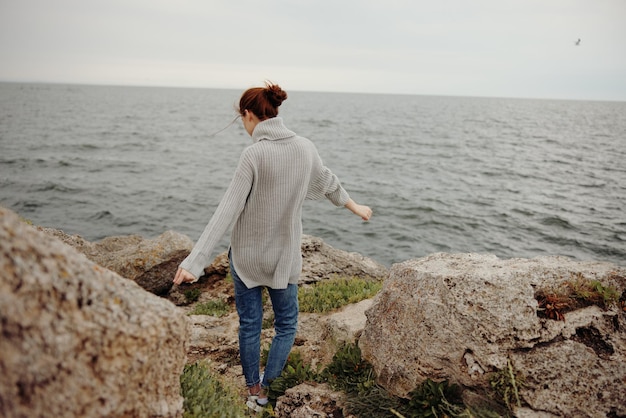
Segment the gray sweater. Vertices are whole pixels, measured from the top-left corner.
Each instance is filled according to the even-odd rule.
[[[304,200],[326,197],[336,206],[344,206],[349,200],[349,196],[333,173],[324,166],[314,145],[310,140],[299,136],[285,127],[280,116],[257,123],[252,135],[253,144],[244,149],[231,182],[216,210],[190,254],[179,266],[198,278],[210,262],[213,249],[233,223],[230,245],[235,270],[247,287],[266,286],[278,289],[286,288],[288,283],[297,284],[302,268],[301,243],[302,228],[301,215]]]

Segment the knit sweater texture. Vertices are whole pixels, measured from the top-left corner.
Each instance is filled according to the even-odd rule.
[[[336,206],[344,206],[350,198],[335,175],[324,165],[313,143],[306,138],[297,135],[285,127],[282,118],[276,117],[259,122],[252,133],[253,144],[243,150],[231,182],[217,208],[191,252],[180,266],[198,278],[209,263],[214,249],[225,233],[232,227],[230,247],[234,267],[238,275],[248,288],[266,286],[277,289],[285,289],[289,283],[297,284],[302,268],[301,244],[302,228],[301,213],[305,199],[319,199],[325,197]]]

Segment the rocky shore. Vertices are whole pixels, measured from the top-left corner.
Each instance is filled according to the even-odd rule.
[[[389,269],[360,255],[332,248],[318,238],[305,236],[302,243],[303,258],[302,286],[339,276],[384,280],[383,290],[375,297],[330,314],[301,314],[296,347],[311,364],[327,364],[341,342],[358,342],[365,358],[374,366],[380,384],[393,395],[404,396],[424,379],[447,380],[462,385],[464,400],[469,403],[485,396],[492,373],[509,367],[525,379],[520,388],[521,407],[515,408],[515,416],[542,417],[609,417],[626,416],[626,354],[625,269],[608,263],[578,262],[562,257],[502,260],[485,254],[438,254],[397,264]],[[0,327],[0,415],[7,417],[38,416],[96,417],[101,416],[182,417],[179,377],[185,364],[206,358],[211,368],[238,387],[243,386],[237,346],[237,317],[233,309],[227,316],[188,315],[197,303],[218,299],[233,305],[232,286],[223,279],[229,271],[225,254],[220,254],[197,283],[178,287],[170,284],[176,268],[194,245],[188,237],[169,231],[152,240],[136,236],[110,237],[95,243],[51,229],[29,226],[8,210],[0,207]],[[327,416],[323,409],[338,402],[337,394],[318,386],[301,385],[279,399],[278,416]],[[597,282],[596,288],[616,291],[610,301],[590,300],[566,306],[555,297],[568,293],[575,300],[571,288]],[[270,342],[272,330],[263,330],[264,343]]]

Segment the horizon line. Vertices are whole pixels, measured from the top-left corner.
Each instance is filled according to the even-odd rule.
[[[342,91],[320,90],[294,89],[289,89],[290,92],[307,93],[332,94],[378,95],[399,96],[414,96],[431,97],[454,98],[495,99],[530,100],[600,102],[625,103],[626,99],[608,99],[570,98],[522,96],[474,95],[448,94],[418,93],[385,92],[375,91]],[[8,80],[0,79],[0,83],[9,84],[55,85],[66,86],[102,87],[125,88],[153,88],[176,89],[195,89],[218,90],[228,90],[245,91],[246,88],[225,87],[197,86],[165,84],[146,84],[94,82],[41,81]]]

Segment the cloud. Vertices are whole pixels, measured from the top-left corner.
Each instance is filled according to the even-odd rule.
[[[626,36],[626,3],[621,0],[584,1],[580,0],[518,1],[479,0],[471,2],[455,0],[436,2],[393,0],[347,0],[339,2],[326,0],[210,1],[119,0],[99,1],[73,0],[4,0],[0,5],[0,80],[243,88],[268,78],[300,90],[379,92],[423,94],[611,99],[626,100],[626,83],[614,74],[626,74],[626,58],[622,44]],[[583,39],[579,48],[573,44],[577,38]]]

